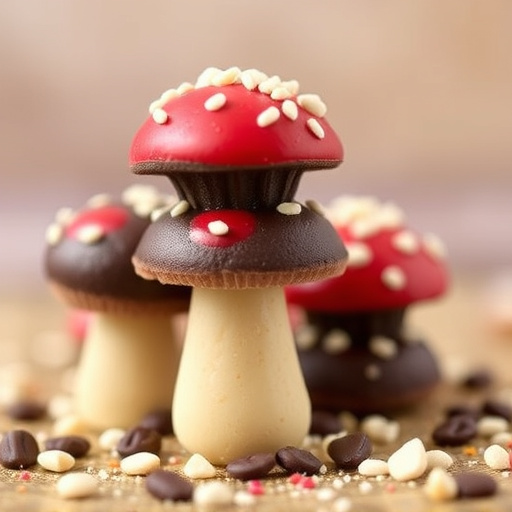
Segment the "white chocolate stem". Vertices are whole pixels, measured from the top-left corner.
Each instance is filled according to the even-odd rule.
[[[299,445],[308,432],[311,414],[309,398],[300,368],[289,321],[284,294],[281,288],[237,290],[215,290],[195,288],[192,293],[187,332],[173,400],[173,424],[178,440],[189,452],[201,454],[214,464],[226,464],[236,458],[260,452],[273,452],[287,445]]]
[[[145,414],[156,408],[170,408],[178,363],[178,353],[170,317],[163,315],[117,315],[96,313],[92,318],[80,360],[75,391],[75,404],[77,415],[93,428],[102,429],[113,427],[127,428],[135,426]]]

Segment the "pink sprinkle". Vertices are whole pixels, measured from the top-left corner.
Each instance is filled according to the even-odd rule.
[[[389,483],[386,487],[386,491],[390,493],[394,493],[396,491],[396,487],[393,483]]]
[[[304,489],[314,489],[316,486],[316,484],[312,477],[307,477],[303,476],[300,482],[300,486]]]
[[[296,485],[300,483],[302,481],[303,477],[304,476],[299,473],[293,473],[288,479],[288,480],[291,484]]]
[[[509,467],[512,468],[512,451],[509,450]]]
[[[30,472],[26,471],[21,471],[19,475],[19,480],[23,481],[27,481],[31,480],[31,476]]]
[[[248,483],[248,492],[253,495],[262,495],[266,492],[261,481],[259,480],[250,480]]]
[[[168,463],[172,465],[182,464],[182,458],[179,456],[170,456],[168,459]]]

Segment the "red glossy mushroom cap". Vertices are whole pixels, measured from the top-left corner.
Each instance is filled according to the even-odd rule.
[[[135,135],[130,150],[129,161],[133,171],[138,174],[166,174],[170,171],[225,170],[254,168],[259,169],[291,166],[305,170],[335,167],[343,160],[343,150],[339,138],[325,119],[326,107],[317,94],[300,94],[297,81],[283,81],[277,76],[270,77],[256,70],[241,71],[238,67],[223,71],[215,68],[209,68],[200,75],[195,84],[186,83],[175,89],[168,90],[150,106],[150,115]]]
[[[441,295],[447,288],[448,278],[443,245],[437,237],[431,234],[422,235],[405,226],[403,212],[393,204],[384,204],[371,197],[347,197],[337,199],[327,213],[349,252],[348,266],[344,275],[314,283],[287,287],[286,291],[289,302],[309,310],[334,313],[378,310],[404,307],[412,303]]]

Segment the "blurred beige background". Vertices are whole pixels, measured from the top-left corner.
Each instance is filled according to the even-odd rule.
[[[258,0],[194,0],[178,2],[167,0],[25,0],[0,4],[0,294],[46,293],[41,265],[45,229],[60,206],[79,206],[94,192],[116,192],[134,181],[127,168],[127,154],[132,135],[146,116],[148,103],[165,89],[195,78],[207,65],[256,67],[285,79],[298,78],[304,92],[319,92],[328,106],[328,119],[341,135],[346,151],[346,162],[337,170],[309,173],[302,181],[298,199],[315,198],[325,202],[342,193],[374,194],[397,202],[408,212],[411,225],[443,236],[455,269],[493,272],[512,263],[512,29],[512,2],[508,0]],[[142,177],[142,181],[172,190],[164,178]]]

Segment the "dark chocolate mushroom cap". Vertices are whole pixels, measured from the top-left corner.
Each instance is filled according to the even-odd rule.
[[[143,233],[157,215],[161,207],[164,211],[170,198],[158,193],[153,187],[135,185],[124,190],[121,200],[114,200],[104,193],[90,198],[85,207],[76,212],[69,209],[61,210],[57,213],[54,223],[50,225],[46,233],[47,245],[45,257],[45,271],[51,287],[59,298],[72,307],[104,312],[119,313],[153,312],[158,313],[187,310],[191,290],[183,286],[163,286],[159,283],[146,281],[135,273],[131,260],[132,255]]]
[[[437,236],[430,234],[422,235],[405,226],[403,211],[392,203],[383,203],[372,197],[362,197],[342,196],[333,202],[327,213],[348,250],[349,256],[347,269],[343,276],[331,278],[320,282],[288,287],[286,291],[288,302],[309,310],[336,313],[402,308],[412,303],[436,297],[444,293],[449,281],[443,245]]]
[[[321,279],[344,272],[347,255],[343,244],[328,221],[315,209],[296,203],[293,198],[302,173],[307,170],[336,167],[343,160],[343,149],[339,138],[325,119],[326,107],[317,94],[300,94],[297,81],[283,81],[277,76],[269,77],[260,71],[231,68],[224,71],[210,67],[192,84],[187,83],[166,92],[150,106],[150,115],[135,135],[130,152],[130,165],[135,174],[165,174],[171,179],[181,200],[171,211],[149,227],[141,240],[133,259],[137,273],[147,279],[157,279],[162,283],[214,288],[235,289],[278,286]]]

